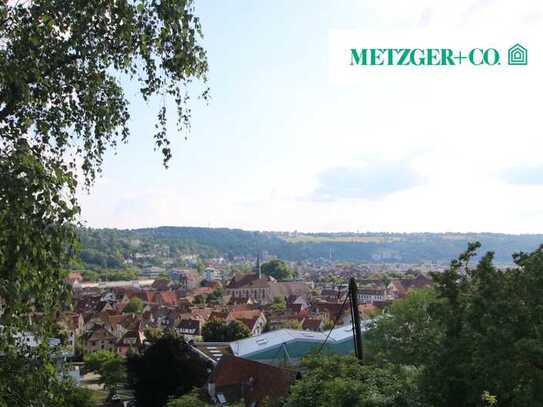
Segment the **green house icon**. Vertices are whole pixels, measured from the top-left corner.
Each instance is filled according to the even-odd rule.
[[[511,47],[508,51],[508,61],[509,65],[528,65],[528,50],[521,45],[517,43]]]

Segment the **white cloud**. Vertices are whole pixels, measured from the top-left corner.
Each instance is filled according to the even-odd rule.
[[[331,201],[343,199],[380,199],[392,193],[408,189],[417,185],[419,181],[417,175],[412,169],[408,163],[400,161],[394,161],[390,162],[371,162],[361,166],[340,166],[327,169],[318,175],[318,187],[310,194],[310,199],[318,201]]]
[[[543,72],[542,3],[538,0],[513,2],[504,0],[412,1],[373,0],[355,4],[373,17],[368,33],[386,35],[389,42],[405,31],[428,41],[444,41],[446,46],[509,46],[516,42],[526,43],[530,54],[528,67],[496,69],[472,69],[377,73],[368,81],[358,75],[344,77],[344,83],[326,82],[326,43],[313,43],[315,25],[307,26],[307,44],[314,49],[306,66],[298,66],[284,78],[278,74],[273,83],[251,91],[251,105],[223,122],[222,113],[202,111],[201,135],[208,136],[215,121],[228,139],[231,133],[243,133],[237,144],[202,138],[201,155],[214,154],[199,163],[200,167],[189,174],[191,167],[167,173],[159,184],[151,182],[139,188],[124,186],[122,178],[111,179],[108,185],[98,185],[90,197],[84,199],[84,215],[92,225],[126,227],[152,226],[161,224],[239,227],[253,229],[326,231],[446,231],[543,232],[543,186],[522,184],[504,176],[510,168],[526,168],[525,179],[537,170],[543,146],[540,121],[540,96],[543,92]],[[338,169],[362,168],[364,162],[385,162],[410,181],[410,170],[417,175],[417,182],[401,182],[395,185],[375,171],[377,181],[365,178],[365,173],[348,170],[349,184],[343,184]],[[314,191],[331,195],[333,199],[315,202],[307,199]],[[236,70],[236,66],[214,66],[211,60],[212,69],[226,76]],[[380,193],[365,193],[370,200],[351,192],[368,185]],[[268,112],[279,102],[283,116]],[[342,28],[337,17],[331,29]],[[243,89],[244,81],[228,87]],[[264,62],[273,69],[274,60]],[[196,122],[192,132],[199,132]]]

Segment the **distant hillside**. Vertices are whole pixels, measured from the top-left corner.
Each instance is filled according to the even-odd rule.
[[[494,251],[496,261],[500,263],[511,263],[512,254],[521,251],[530,251],[535,249],[543,243],[543,235],[513,235],[482,233],[459,234],[413,233],[402,234],[394,233],[334,234],[321,234],[280,235],[288,242],[298,248],[298,252],[309,257],[326,257],[332,253],[332,257],[337,260],[350,260],[415,263],[422,262],[448,262],[465,249],[469,241],[478,241],[482,243],[482,253],[489,251]]]
[[[515,235],[480,233],[469,234],[401,233],[338,233],[334,234],[324,233],[312,234],[273,232],[255,232],[236,229],[187,227],[160,227],[154,228],[127,230],[105,229],[81,229],[82,249],[81,259],[86,263],[115,268],[126,259],[148,254],[162,258],[177,258],[181,256],[196,254],[205,257],[215,257],[254,256],[259,248],[270,255],[290,260],[300,260],[326,258],[343,261],[378,262],[402,262],[409,263],[430,262],[448,262],[466,248],[467,242],[476,240],[482,242],[484,252],[493,250],[496,254],[496,261],[500,263],[510,263],[512,253],[533,250],[543,243],[543,235]]]

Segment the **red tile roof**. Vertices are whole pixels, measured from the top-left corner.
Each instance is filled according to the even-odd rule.
[[[242,323],[252,332],[258,319],[259,318],[236,318],[236,320]]]
[[[213,310],[210,308],[192,308],[190,312],[191,313],[193,317],[200,318],[201,320],[206,321],[209,319],[211,314]]]
[[[159,293],[159,296],[160,302],[166,305],[175,306],[177,303],[177,296],[175,292],[169,291],[164,291]]]
[[[251,273],[243,274],[237,273],[228,283],[226,288],[230,289],[247,288],[268,288],[270,285],[270,280],[266,277],[259,278],[257,273]]]
[[[227,312],[223,311],[212,311],[209,317],[210,320],[224,320],[227,318],[228,314]]]
[[[203,295],[211,294],[213,291],[214,290],[210,287],[199,287],[192,290],[190,290],[190,296]]]
[[[404,279],[400,280],[402,284],[406,289],[413,288],[421,288],[428,287],[432,285],[432,279],[429,278],[421,274],[420,274],[414,279]]]
[[[228,402],[238,402],[243,396],[246,406],[250,406],[254,402],[258,403],[269,397],[271,402],[287,397],[290,386],[296,380],[297,372],[288,369],[280,368],[241,358],[231,355],[224,355],[217,364],[210,378],[210,382],[215,384],[216,394],[223,393]]]
[[[262,310],[232,310],[228,315],[227,319],[250,319],[257,318],[262,314]]]

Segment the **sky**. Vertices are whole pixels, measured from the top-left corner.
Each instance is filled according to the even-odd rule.
[[[195,2],[205,32],[202,42],[208,53],[211,101],[192,100],[192,123],[186,139],[172,127],[169,132],[174,152],[169,168],[163,168],[160,154],[153,151],[153,134],[156,106],[141,101],[130,84],[124,84],[131,103],[130,141],[105,157],[102,175],[88,193],[81,191],[82,219],[91,227],[139,228],[164,225],[242,228],[242,229],[317,232],[470,232],[543,233],[543,141],[541,128],[543,83],[543,3],[539,0],[464,0],[280,1],[208,0]],[[510,46],[521,40],[529,50],[528,67],[478,68],[404,73],[397,70],[365,71],[332,72],[331,67],[339,62],[329,45],[334,32],[349,32],[354,46],[378,47],[379,40],[401,44],[410,36],[451,47],[493,45]]]

